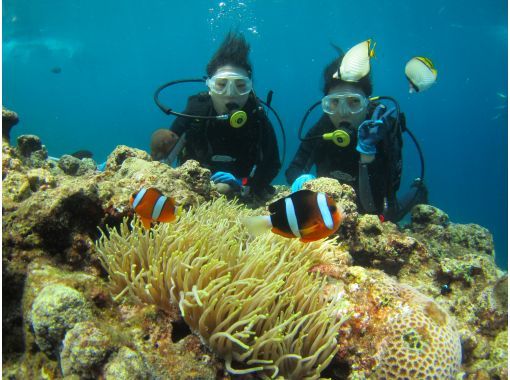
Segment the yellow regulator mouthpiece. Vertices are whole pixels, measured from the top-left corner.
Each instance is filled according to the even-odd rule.
[[[247,120],[247,116],[246,112],[240,110],[235,112],[231,115],[229,120],[231,127],[236,128],[238,128],[243,127]]]
[[[323,134],[323,139],[326,140],[330,140],[335,144],[340,147],[347,147],[350,143],[350,136],[346,131],[342,130],[336,130],[330,133]]]

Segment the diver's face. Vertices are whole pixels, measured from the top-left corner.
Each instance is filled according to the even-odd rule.
[[[208,81],[209,91],[215,110],[218,114],[222,114],[229,113],[229,111],[242,109],[245,105],[251,92],[251,80],[246,70],[232,65],[226,65],[221,67],[220,67]]]
[[[362,90],[357,87],[347,84],[340,84],[330,89],[327,96],[331,96],[333,104],[334,112],[327,114],[335,127],[336,129],[341,124],[347,124],[352,128],[356,128],[366,119],[368,100]],[[338,97],[334,98],[336,94]],[[336,100],[337,104],[334,103]]]

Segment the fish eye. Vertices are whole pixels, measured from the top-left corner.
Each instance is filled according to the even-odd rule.
[[[138,192],[134,192],[136,193],[132,193],[131,197],[136,198],[136,197],[138,194]]]
[[[333,213],[337,211],[337,207],[334,205],[330,205],[329,208],[330,212]]]

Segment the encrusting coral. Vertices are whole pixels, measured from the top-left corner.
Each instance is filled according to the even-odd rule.
[[[233,374],[258,373],[263,376],[282,376],[289,379],[318,378],[320,373],[333,358],[337,350],[337,338],[339,327],[350,317],[325,295],[326,277],[310,270],[316,266],[333,264],[338,246],[329,241],[307,244],[269,234],[251,240],[238,221],[239,215],[250,212],[221,198],[215,201],[203,204],[184,213],[176,223],[159,225],[146,232],[137,221],[131,223],[131,231],[125,219],[119,230],[108,229],[97,244],[98,253],[110,277],[113,293],[119,297],[127,293],[143,302],[153,303],[172,313],[178,307],[184,320],[214,352],[225,359],[227,369]]]

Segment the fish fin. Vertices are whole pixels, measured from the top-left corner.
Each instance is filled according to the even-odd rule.
[[[308,243],[314,241],[319,239],[312,239],[304,238],[300,238],[299,240],[304,243]]]
[[[321,229],[321,225],[315,223],[307,227],[305,227],[301,229],[300,230],[301,235],[305,237],[307,236],[315,233]]]
[[[271,230],[274,234],[276,234],[282,236],[286,238],[290,238],[292,239],[297,237],[291,233],[285,232],[275,227],[271,228]]]
[[[142,224],[145,227],[143,228],[149,229],[151,228],[151,224],[152,220],[147,218],[140,217]]]
[[[333,43],[330,42],[330,45],[334,48],[337,53],[339,57],[341,57],[345,55],[345,52],[338,46]]]
[[[271,216],[265,215],[261,216],[246,217],[241,219],[241,222],[245,225],[248,230],[249,234],[255,236],[259,235],[272,228],[272,225],[270,217]]]

